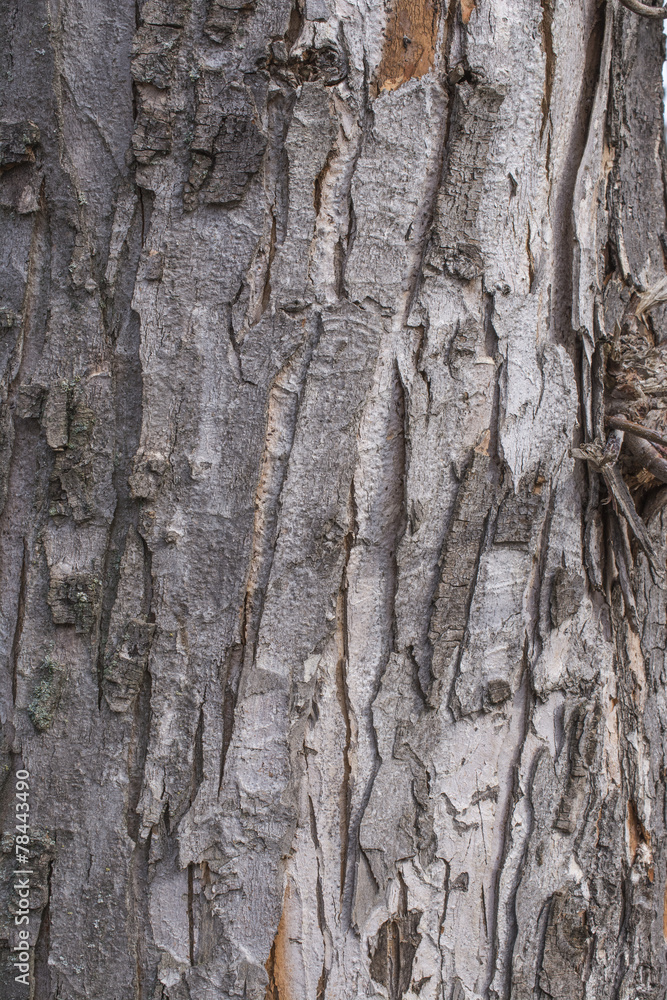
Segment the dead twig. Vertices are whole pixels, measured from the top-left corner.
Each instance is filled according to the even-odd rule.
[[[598,441],[584,444],[571,450],[573,457],[587,461],[594,470],[602,475],[616,511],[623,516],[647,557],[655,580],[657,579],[660,569],[656,554],[647,527],[637,513],[629,490],[616,463],[623,440],[623,432],[617,429],[610,434],[606,443]]]
[[[635,459],[639,461],[644,469],[645,469],[658,480],[667,484],[667,461],[649,442],[631,434],[628,434],[626,441],[628,449]]]
[[[649,498],[646,503],[642,512],[642,518],[647,525],[652,518],[662,510],[667,504],[667,485],[655,491]]]
[[[667,18],[667,8],[649,6],[639,0],[620,0],[623,6],[635,13],[641,16],[651,18]]]
[[[664,277],[645,292],[640,295],[638,304],[634,314],[638,318],[642,318],[644,314],[654,307],[667,301],[667,277]],[[660,11],[662,17],[667,16],[667,8],[649,8],[653,10]]]
[[[667,438],[657,432],[642,425],[618,416],[607,416],[606,423],[613,428],[627,432],[635,436],[660,445],[667,448]]]
[[[624,517],[647,557],[655,579],[659,576],[660,568],[648,529],[637,513],[631,495],[618,467],[614,465],[604,467],[601,471],[616,508]]]

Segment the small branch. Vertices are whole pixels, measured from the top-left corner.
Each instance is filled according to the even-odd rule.
[[[641,16],[652,18],[667,18],[667,8],[649,6],[639,0],[620,0],[623,6]]]
[[[645,552],[654,575],[657,579],[660,568],[648,530],[636,512],[633,501],[627,486],[617,466],[607,466],[602,471],[603,477],[614,502],[615,509],[623,515],[641,547]]]
[[[628,435],[627,442],[628,447],[634,457],[640,461],[641,465],[657,479],[664,483],[667,483],[667,460],[648,442],[632,435]]]
[[[609,436],[604,446],[599,441],[583,444],[578,448],[571,448],[572,457],[586,461],[597,472],[601,473],[613,502],[615,512],[622,514],[648,559],[654,579],[657,581],[660,567],[647,527],[637,513],[632,497],[616,462],[624,439],[623,431],[616,429]],[[656,478],[667,483],[667,461],[661,457],[652,445],[629,433],[628,444],[633,453]]]
[[[667,277],[664,277],[640,295],[638,304],[634,314],[638,318],[642,318],[644,314],[650,311],[654,306],[659,305],[667,301]],[[660,7],[655,9],[660,11]]]
[[[609,435],[604,449],[601,466],[614,465],[617,461],[623,444],[624,434],[624,430],[615,429]]]
[[[663,446],[667,448],[667,438],[659,433],[634,422],[621,417],[613,416],[608,416],[606,419],[607,424],[616,429],[624,431],[633,435]]]
[[[651,496],[646,503],[642,512],[642,519],[648,524],[652,518],[662,510],[667,504],[667,486],[664,486]]]

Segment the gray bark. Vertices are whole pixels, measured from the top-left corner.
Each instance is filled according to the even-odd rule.
[[[666,224],[661,80],[663,25],[606,0],[227,0],[1,0],[0,244],[3,278],[0,302],[0,717],[2,725],[0,980],[3,996],[51,1000],[332,1000],[361,996],[414,1000],[666,997],[665,498]],[[30,771],[30,989],[15,982],[10,949],[16,945],[15,772]]]

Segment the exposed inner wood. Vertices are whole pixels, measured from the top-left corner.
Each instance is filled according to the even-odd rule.
[[[393,91],[412,78],[420,78],[432,68],[434,61],[438,27],[438,0],[393,0],[385,31],[382,58],[378,72],[378,86],[381,91]]]

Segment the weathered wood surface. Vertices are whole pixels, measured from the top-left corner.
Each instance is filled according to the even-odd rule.
[[[0,305],[0,703],[4,783],[0,947],[2,996],[27,996],[12,980],[7,951],[15,942],[11,866],[14,771],[31,771],[34,868],[31,925],[36,1000],[330,1000],[375,996],[413,1000],[662,998],[666,995],[665,510],[659,486],[625,442],[612,476],[625,475],[655,559],[653,573],[604,477],[570,450],[597,447],[608,415],[639,421],[650,411],[617,406],[620,362],[641,334],[650,350],[667,341],[667,306],[653,303],[605,371],[614,330],[665,275],[666,233],[661,78],[662,22],[633,15],[615,0],[298,0],[2,0],[0,163],[2,286]],[[658,400],[650,427],[665,432]]]

